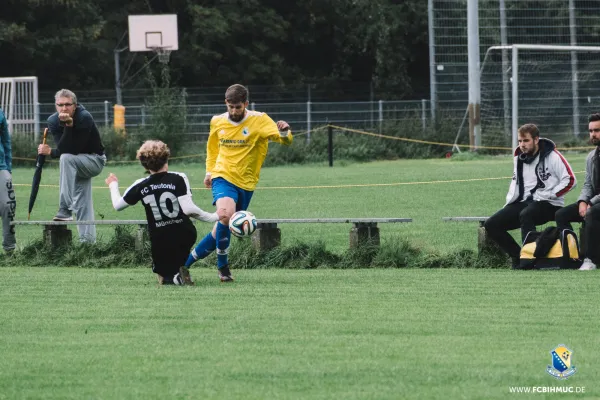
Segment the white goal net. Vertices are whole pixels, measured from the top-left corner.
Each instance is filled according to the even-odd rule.
[[[600,112],[600,47],[539,45],[513,45],[511,46],[493,46],[488,49],[481,65],[481,116],[482,146],[495,146],[516,147],[517,130],[520,125],[531,122],[539,126],[542,137],[550,138],[559,144],[573,140],[578,137],[587,137],[587,118],[590,113]]]

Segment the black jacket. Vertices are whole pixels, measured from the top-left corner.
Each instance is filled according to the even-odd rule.
[[[91,114],[81,105],[77,105],[73,118],[73,127],[64,126],[58,118],[58,112],[51,115],[48,119],[48,127],[50,132],[53,136],[56,148],[51,149],[51,157],[59,158],[62,153],[75,154],[93,154],[104,155],[104,147],[101,141],[100,134]]]

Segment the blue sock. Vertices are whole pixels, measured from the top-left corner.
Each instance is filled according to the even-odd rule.
[[[215,250],[216,246],[216,239],[212,236],[212,232],[209,232],[198,244],[192,251],[189,256],[185,264],[186,267],[188,267],[192,264],[199,259],[202,259],[208,256],[211,252]]]
[[[218,222],[216,230],[217,246],[217,264],[218,268],[222,268],[228,264],[228,252],[230,240],[231,233],[228,226]]]

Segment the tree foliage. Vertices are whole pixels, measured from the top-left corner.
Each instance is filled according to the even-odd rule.
[[[329,82],[332,86],[346,82],[374,83],[376,89],[390,98],[411,98],[427,91],[427,28],[427,6],[423,0],[301,0],[286,2],[275,0],[133,0],[125,2],[114,0],[5,0],[0,17],[0,53],[4,62],[0,63],[0,76],[38,75],[41,89],[55,90],[58,86],[81,90],[114,88],[114,50],[127,45],[127,16],[131,14],[178,13],[179,51],[172,53],[170,66],[171,82],[178,86],[225,86],[237,81],[252,85],[289,85],[313,82]],[[122,70],[135,72],[144,66],[148,58],[143,55],[123,52]],[[141,73],[131,84],[147,86]]]

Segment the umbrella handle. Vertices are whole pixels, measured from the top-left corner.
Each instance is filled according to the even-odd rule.
[[[42,144],[46,144],[46,141],[48,128],[45,128],[44,131],[43,135],[43,139]]]

